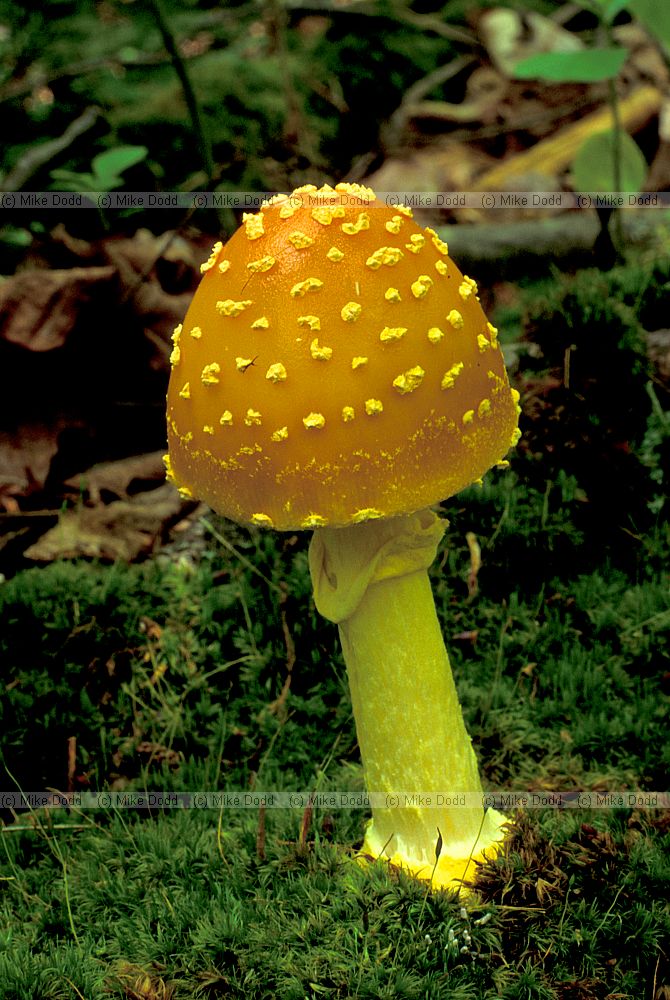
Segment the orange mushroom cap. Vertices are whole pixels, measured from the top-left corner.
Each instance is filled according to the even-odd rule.
[[[175,330],[168,400],[169,474],[184,492],[201,498],[233,520],[287,530],[346,525],[421,509],[453,495],[498,463],[517,440],[517,394],[510,388],[496,334],[481,309],[474,280],[461,275],[436,232],[417,226],[409,209],[388,207],[360,185],[338,184],[336,188],[308,186],[272,199],[257,214],[250,214],[225,246],[218,242],[203,267],[203,278],[182,325]]]

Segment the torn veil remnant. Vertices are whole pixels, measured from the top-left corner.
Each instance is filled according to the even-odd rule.
[[[334,188],[308,186],[270,200],[213,254],[182,326],[201,335],[179,339],[168,396],[168,427],[171,473],[177,484],[235,521],[283,530],[315,529],[309,552],[316,607],[340,628],[368,791],[382,793],[481,793],[477,764],[463,721],[426,574],[444,529],[430,507],[477,480],[518,441],[518,397],[509,386],[495,331],[480,308],[475,281],[461,274],[436,233],[419,228],[408,209],[389,209],[362,185],[339,184]],[[434,809],[374,807],[363,850],[430,878],[439,826],[443,840],[433,884],[448,885],[464,876],[468,861],[500,846],[503,816],[480,807]]]

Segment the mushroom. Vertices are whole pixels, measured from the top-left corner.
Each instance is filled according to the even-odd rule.
[[[175,330],[168,403],[169,475],[187,496],[197,496],[236,522],[281,530],[312,529],[309,562],[317,610],[339,627],[372,817],[367,826],[362,854],[385,858],[437,886],[458,887],[471,863],[500,850],[505,818],[492,808],[484,810],[477,761],[465,727],[427,574],[446,526],[431,507],[477,480],[518,441],[518,395],[510,388],[495,330],[481,311],[475,280],[461,274],[436,232],[417,226],[408,207],[388,207],[364,186],[341,183],[334,188],[309,185],[262,203],[225,245],[216,243],[184,322]]]

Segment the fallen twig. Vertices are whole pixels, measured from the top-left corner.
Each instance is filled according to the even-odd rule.
[[[19,159],[0,184],[0,191],[11,192],[20,190],[29,178],[42,167],[75,142],[77,138],[90,129],[96,122],[100,113],[97,107],[91,106],[69,125],[60,137],[31,147]]]

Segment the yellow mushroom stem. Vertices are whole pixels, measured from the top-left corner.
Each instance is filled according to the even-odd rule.
[[[316,607],[323,616],[338,624],[349,681],[366,785],[372,801],[372,820],[368,823],[362,853],[388,860],[439,887],[459,888],[461,879],[474,876],[474,862],[495,855],[503,844],[505,817],[491,808],[484,810],[477,761],[466,729],[438,619],[427,570],[434,560],[445,524],[429,509],[414,514],[367,522],[347,528],[318,528],[310,544],[309,559]],[[434,807],[439,795],[452,798],[467,792],[466,805]],[[429,807],[416,801],[417,794],[430,794],[433,804]],[[443,841],[434,874],[439,829]]]

